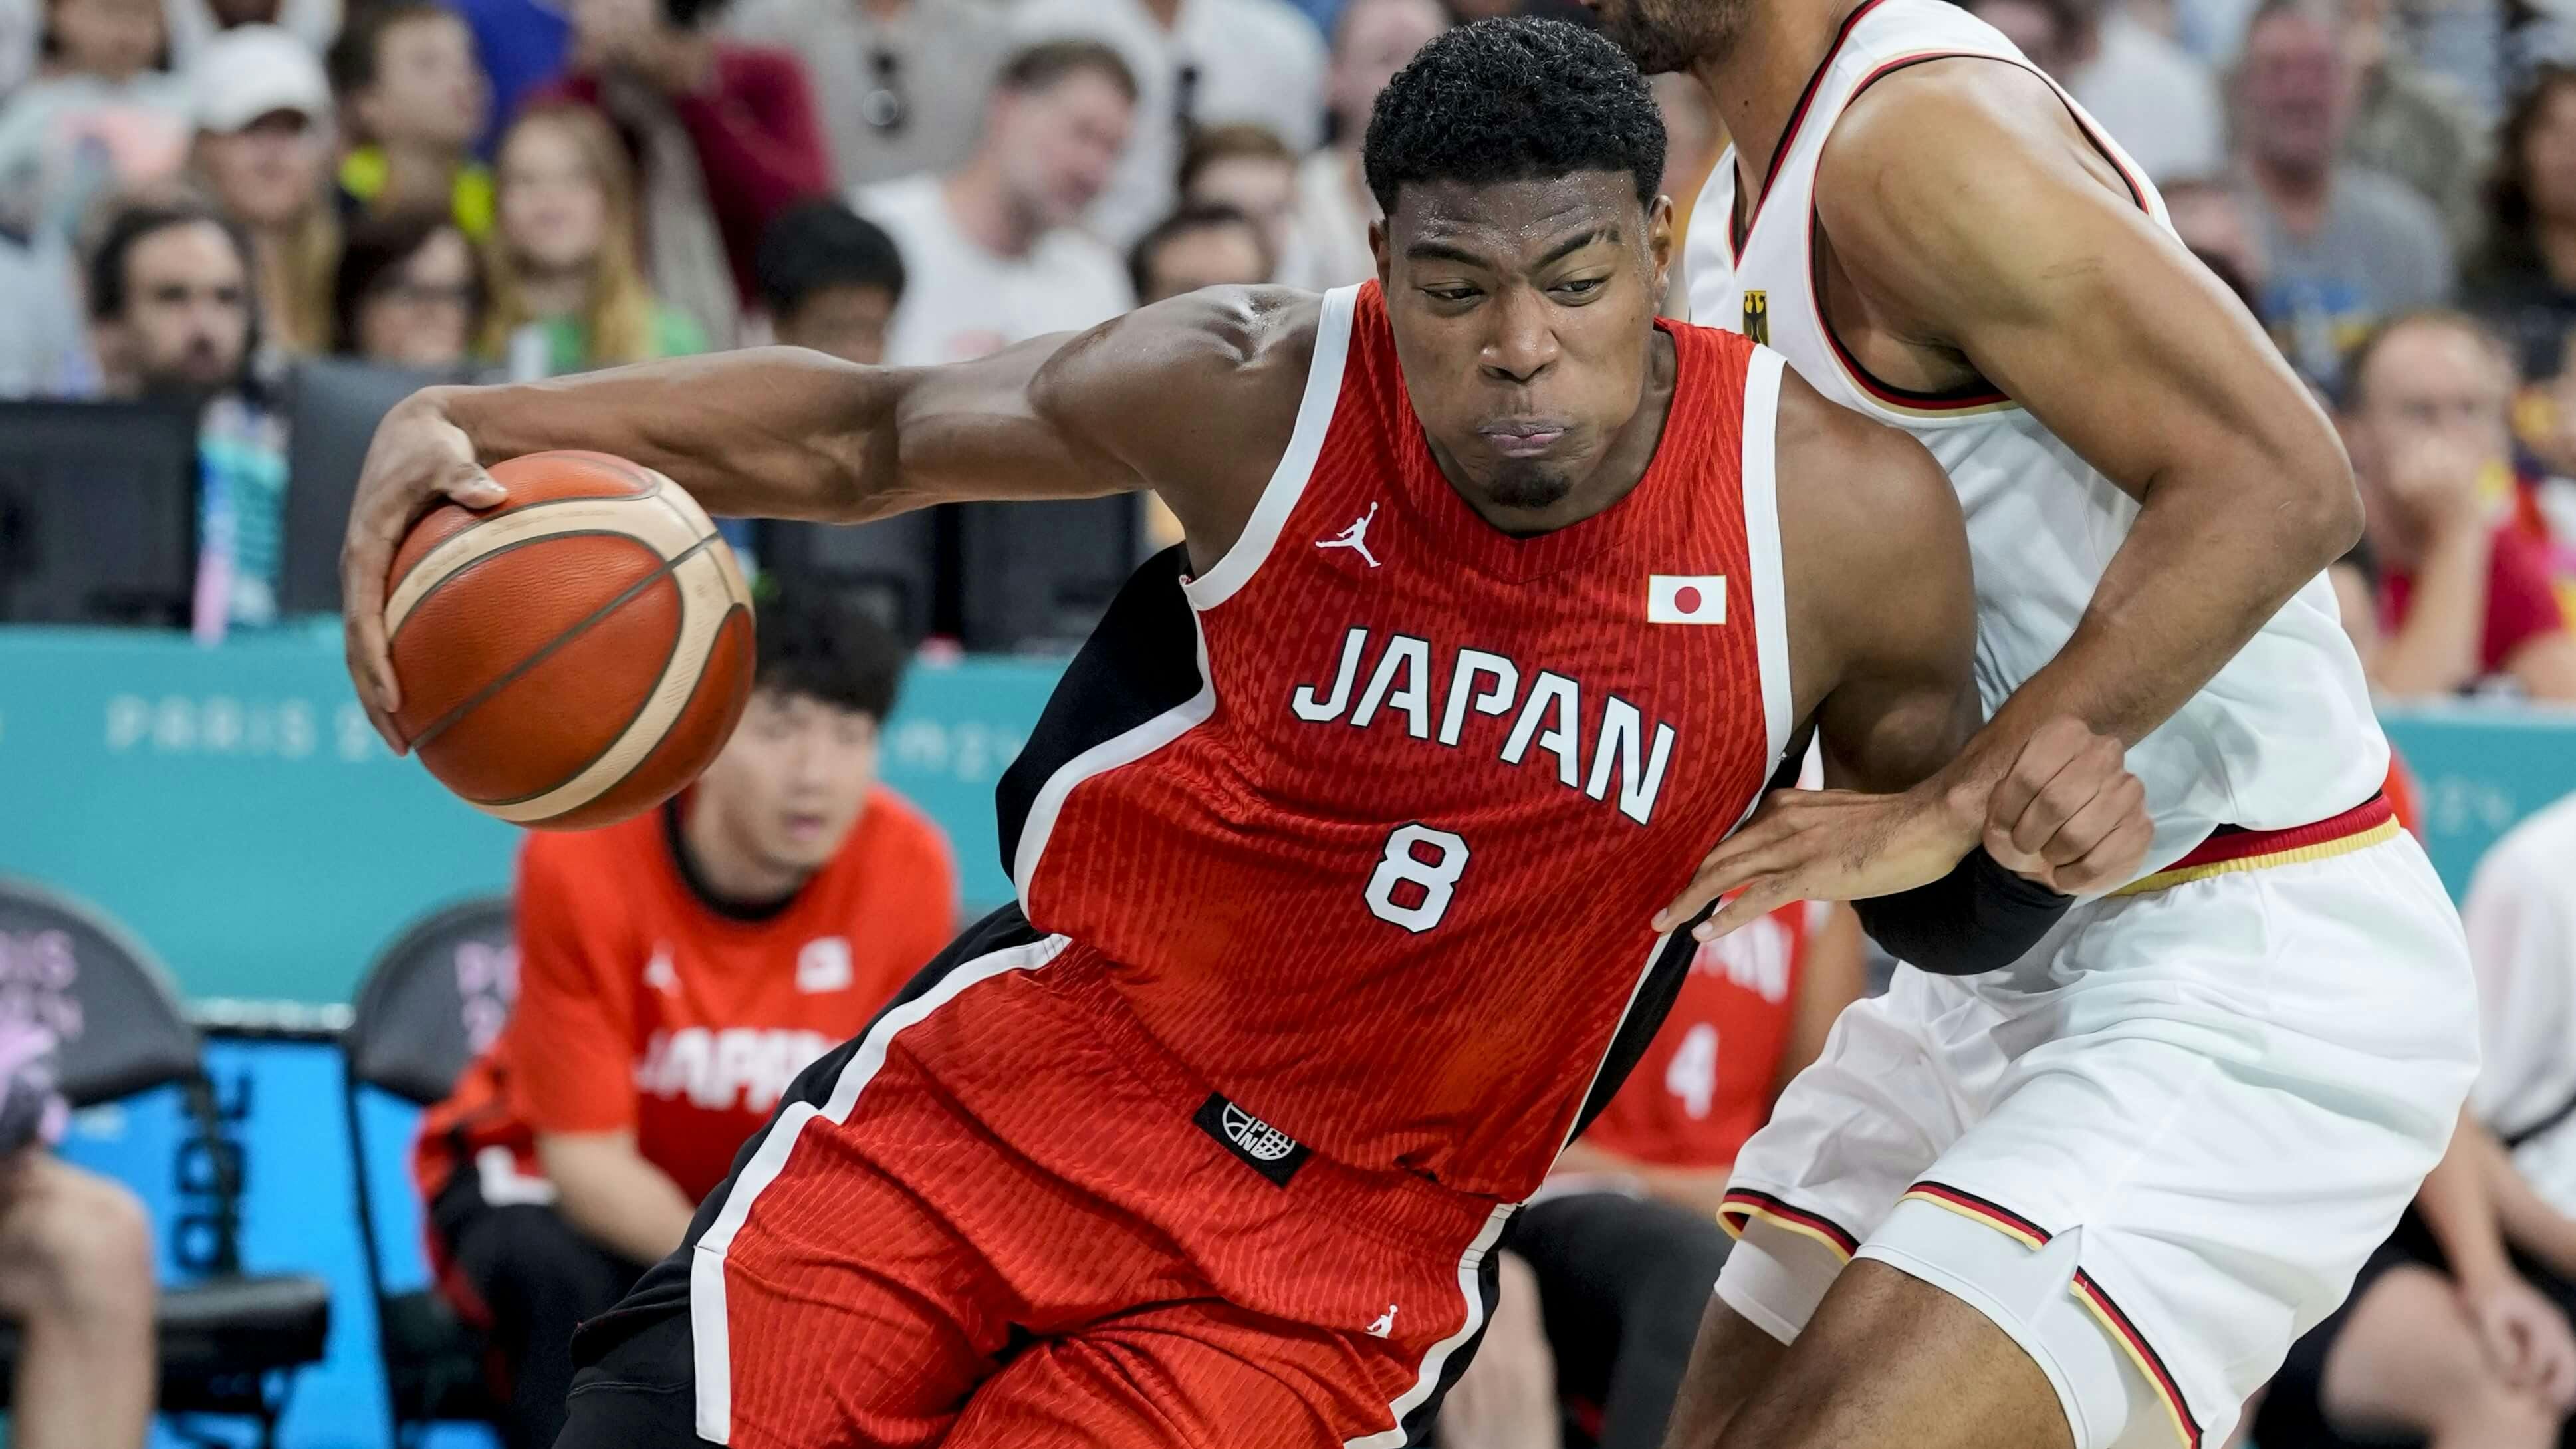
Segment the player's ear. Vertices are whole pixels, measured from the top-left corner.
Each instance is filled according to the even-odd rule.
[[[1657,195],[1647,208],[1645,239],[1652,270],[1655,295],[1660,298],[1668,294],[1670,286],[1670,274],[1675,248],[1674,207],[1669,196]]]
[[[1390,255],[1385,219],[1382,217],[1371,222],[1369,228],[1369,242],[1382,292],[1390,287],[1389,263]]]

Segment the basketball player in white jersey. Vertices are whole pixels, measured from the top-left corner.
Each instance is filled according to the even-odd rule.
[[[2426,862],[2377,797],[2387,755],[2321,569],[2358,535],[2359,501],[2333,432],[2246,314],[2170,235],[2161,202],[2133,164],[1997,31],[1941,0],[1591,0],[1606,30],[1652,71],[1689,71],[1707,87],[1736,142],[1696,208],[1686,265],[1693,318],[1764,339],[1831,400],[1913,433],[1949,472],[1969,524],[1980,612],[1977,675],[1991,719],[1947,776],[1960,815],[1997,821],[2032,798],[2008,759],[2038,719],[2063,711],[2126,743],[2157,831],[2142,879],[2080,907],[2014,967],[1965,979],[1904,971],[1888,997],[1855,1007],[1740,1157],[1725,1216],[1744,1238],[1722,1275],[1673,1432],[1676,1449],[1905,1449],[2219,1445],[2296,1336],[2330,1310],[2441,1152],[2474,1064],[2473,991],[2454,913]],[[1904,823],[1909,802],[1791,793],[1716,851],[1675,914],[1748,882],[1716,930],[1800,896],[1830,895]]]

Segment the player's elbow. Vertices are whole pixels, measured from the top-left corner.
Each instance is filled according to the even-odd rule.
[[[2362,537],[2364,522],[2363,505],[2350,466],[2340,446],[2331,445],[2305,467],[2287,475],[2292,481],[2281,504],[2283,540],[2304,566],[2303,573],[2317,573],[2352,550]]]

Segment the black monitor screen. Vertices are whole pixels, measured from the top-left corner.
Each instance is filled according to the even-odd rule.
[[[299,362],[289,383],[289,485],[282,551],[279,608],[285,614],[336,613],[340,607],[338,559],[358,475],[377,424],[392,407],[422,386],[460,380],[453,374],[390,368],[348,359],[318,358]]]
[[[176,404],[0,401],[0,621],[23,623],[102,623],[186,626],[195,581],[198,471],[195,411]]]

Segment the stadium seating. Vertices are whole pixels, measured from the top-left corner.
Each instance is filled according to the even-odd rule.
[[[178,1088],[190,1131],[212,1170],[215,1200],[212,1272],[198,1281],[164,1286],[157,1309],[161,1411],[181,1422],[201,1414],[254,1420],[262,1445],[272,1445],[294,1371],[322,1359],[329,1318],[329,1292],[322,1279],[300,1274],[244,1274],[238,1252],[240,1173],[236,1146],[225,1140],[213,1084],[202,1064],[199,1041],[163,968],[119,927],[89,908],[24,882],[0,879],[0,935],[34,941],[58,935],[67,952],[35,952],[41,968],[0,979],[0,1008],[24,1011],[56,1032],[61,1091],[76,1106],[101,1105],[164,1086]],[[16,1330],[0,1331],[0,1396],[14,1377]]]
[[[444,1098],[465,1065],[499,1027],[516,992],[509,901],[494,897],[453,906],[418,922],[381,953],[359,988],[350,1025],[344,1034],[345,1101],[366,1273],[374,1302],[395,1444],[403,1444],[427,1423],[484,1420],[492,1415],[479,1338],[433,1290],[388,1291],[359,1106],[364,1091],[380,1091],[422,1107]]]

